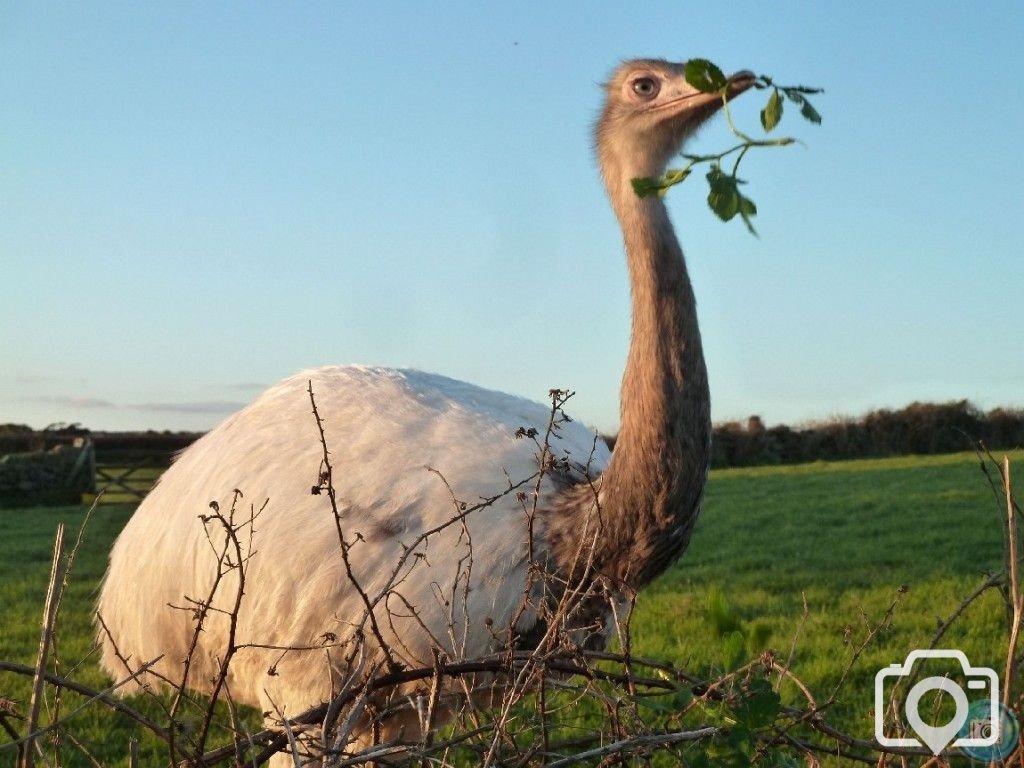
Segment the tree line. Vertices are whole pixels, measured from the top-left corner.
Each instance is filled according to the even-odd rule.
[[[795,426],[781,425],[766,427],[759,415],[750,416],[746,422],[732,421],[714,425],[712,467],[717,468],[796,463],[919,454],[941,454],[973,449],[979,440],[992,450],[1010,450],[1024,447],[1024,409],[999,407],[985,412],[965,399],[943,403],[914,403],[899,409],[877,409],[857,418],[836,418]],[[609,436],[605,439],[614,447],[615,437]]]
[[[796,427],[781,425],[766,428],[759,416],[751,416],[746,423],[730,422],[717,425],[714,430],[712,467],[733,467],[920,454],[941,454],[973,449],[979,441],[992,450],[1006,450],[1024,447],[1024,409],[996,408],[985,413],[966,400],[942,403],[912,403],[904,408],[872,410],[860,418],[837,418]]]
[[[759,416],[750,416],[746,422],[730,421],[714,426],[712,466],[716,468],[798,463],[821,460],[836,460],[918,454],[937,454],[970,450],[980,441],[991,450],[1010,450],[1024,447],[1024,409],[1001,407],[984,412],[965,399],[943,403],[913,403],[901,409],[877,409],[857,418],[836,418],[795,426],[781,425],[766,427]],[[202,434],[161,431],[125,433],[92,432],[77,425],[58,425],[38,432],[25,425],[3,424],[0,428],[0,454],[49,449],[75,435],[90,435],[99,449],[128,449],[182,450]],[[614,448],[615,435],[603,437]]]

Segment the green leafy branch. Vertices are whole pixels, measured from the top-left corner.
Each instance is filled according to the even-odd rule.
[[[739,189],[746,182],[737,175],[743,159],[752,148],[786,146],[796,142],[795,138],[787,137],[756,139],[739,130],[733,121],[729,106],[730,89],[735,82],[725,76],[719,67],[706,59],[692,59],[685,64],[684,76],[688,84],[703,93],[715,93],[721,96],[724,111],[730,130],[740,140],[737,144],[719,153],[703,155],[682,154],[688,162],[684,167],[669,169],[661,178],[635,178],[631,180],[634,191],[641,197],[653,195],[664,196],[669,188],[684,181],[699,164],[710,165],[706,175],[709,186],[708,205],[722,221],[730,221],[738,215],[752,234],[757,234],[751,220],[758,212],[755,203]],[[766,134],[772,132],[781,121],[786,100],[799,107],[801,115],[811,123],[821,124],[821,116],[808,99],[808,95],[822,93],[823,89],[804,86],[780,86],[767,76],[754,76],[753,87],[760,90],[771,89],[767,103],[760,113],[761,125]],[[736,156],[729,171],[723,169],[723,160]]]

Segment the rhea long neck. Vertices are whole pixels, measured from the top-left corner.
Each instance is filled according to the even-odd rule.
[[[621,426],[615,449],[602,483],[602,506],[607,538],[605,551],[616,552],[602,567],[632,586],[641,586],[667,568],[685,549],[698,513],[710,456],[710,397],[693,292],[683,255],[662,200],[657,197],[638,198],[622,174],[617,177],[606,176],[612,203],[623,230],[632,294],[632,335],[621,390]]]

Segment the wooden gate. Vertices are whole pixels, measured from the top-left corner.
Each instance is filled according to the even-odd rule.
[[[152,488],[160,476],[170,465],[175,451],[148,449],[124,449],[98,448],[95,455],[95,478],[97,491],[103,491],[103,502],[108,503],[140,501]]]

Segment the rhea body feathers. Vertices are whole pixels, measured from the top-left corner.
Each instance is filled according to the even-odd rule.
[[[177,680],[192,636],[192,615],[169,607],[209,590],[213,569],[210,545],[197,518],[213,500],[225,509],[238,487],[246,505],[268,503],[252,528],[252,550],[235,642],[280,647],[314,648],[323,636],[349,637],[365,606],[345,575],[333,514],[322,496],[311,494],[322,452],[306,389],[311,381],[331,454],[341,523],[355,543],[350,550],[353,572],[368,593],[382,589],[407,544],[453,516],[452,494],[472,504],[538,472],[536,444],[514,437],[520,427],[533,427],[543,434],[551,408],[428,373],[342,366],[303,372],[275,386],[187,449],[144,501],[115,544],[98,606],[111,636],[100,630],[104,667],[118,679],[126,675],[120,656],[130,654],[136,665],[163,654],[156,670]],[[535,610],[521,610],[532,556],[553,572],[570,572],[582,543],[591,555],[584,572],[624,593],[638,588],[669,566],[686,548],[699,509],[710,456],[710,401],[693,289],[663,200],[636,197],[630,179],[658,175],[681,145],[720,105],[719,96],[700,93],[686,83],[681,66],[656,59],[623,63],[606,86],[606,103],[596,129],[597,153],[605,185],[623,232],[632,292],[632,335],[621,391],[621,429],[613,456],[591,431],[572,421],[551,436],[551,453],[569,469],[544,475],[532,524],[521,499],[510,493],[424,541],[419,569],[397,587],[403,609],[377,616],[382,634],[405,664],[427,665],[438,645],[452,658],[472,658],[495,648],[501,637],[529,634],[539,619]],[[234,699],[268,708],[274,701],[291,715],[330,696],[332,685],[320,650],[289,652],[247,647],[231,663],[229,682]],[[188,685],[202,690],[215,672],[228,630],[226,616],[215,612],[200,637]],[[732,79],[733,94],[750,86],[745,72]],[[472,565],[468,573],[464,554],[471,539]],[[230,577],[220,593],[232,594]]]
[[[405,549],[423,532],[442,526],[458,513],[451,492],[471,506],[537,474],[537,452],[533,441],[514,437],[520,427],[534,427],[543,436],[551,409],[530,401],[423,372],[351,366],[306,370],[276,385],[187,449],[165,474],[116,542],[98,610],[122,652],[131,652],[135,665],[165,655],[156,668],[174,680],[188,651],[194,620],[192,612],[168,608],[208,593],[217,561],[197,516],[209,512],[210,501],[227,511],[237,487],[243,494],[236,519],[243,521],[251,505],[264,510],[254,522],[253,553],[247,564],[247,588],[237,630],[238,643],[297,648],[324,647],[324,638],[350,635],[365,606],[350,583],[341,558],[333,514],[325,494],[314,495],[322,451],[307,389],[312,386],[329,448],[341,521],[352,544],[350,558],[357,581],[371,597],[384,589]],[[423,542],[423,558],[408,565],[412,576],[396,586],[387,621],[380,605],[380,630],[405,666],[429,666],[438,640],[449,658],[474,658],[494,649],[495,639],[481,628],[506,626],[522,602],[529,556],[523,504],[513,492],[467,515],[463,525],[451,525]],[[235,699],[259,706],[294,701],[290,715],[327,698],[330,692],[322,651],[281,654],[280,650],[246,649],[232,661],[229,683]],[[576,478],[599,476],[610,456],[606,444],[581,425],[571,421],[549,437],[553,455],[567,461]],[[227,617],[211,613],[190,673],[190,686],[201,689],[216,672],[226,642]],[[548,507],[564,475],[552,472],[543,480],[538,507]],[[103,666],[117,678],[127,675],[110,642],[104,642]],[[219,589],[218,607],[230,605],[237,582],[232,578]],[[407,605],[416,606],[429,632],[407,617]],[[529,611],[520,618],[526,631],[535,617]],[[470,573],[464,559],[471,544],[474,562]]]

